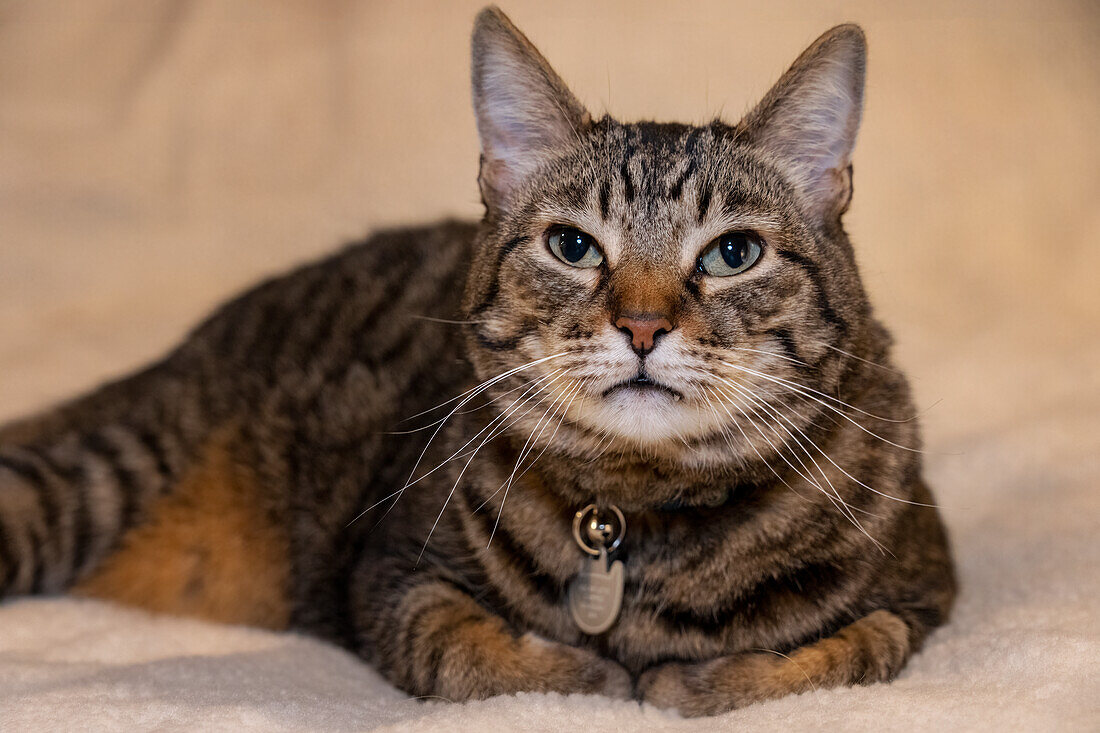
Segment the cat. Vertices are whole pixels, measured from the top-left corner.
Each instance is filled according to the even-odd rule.
[[[891,680],[950,610],[956,587],[945,531],[921,474],[920,438],[905,377],[890,364],[890,336],[872,314],[841,219],[853,195],[851,156],[861,113],[866,43],[858,25],[841,25],[821,35],[742,121],[698,126],[592,118],[534,47],[498,8],[479,13],[472,36],[473,98],[481,145],[482,220],[383,231],[323,261],[261,284],[220,308],[160,362],[60,407],[0,428],[0,596],[70,591],[163,612],[276,629],[301,629],[350,648],[409,694],[463,700],[528,691],[599,694],[635,699],[692,716],[716,714],[788,693]]]

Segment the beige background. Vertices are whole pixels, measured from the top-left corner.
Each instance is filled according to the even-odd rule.
[[[1096,722],[1097,682],[1097,585],[1100,449],[1100,10],[1095,2],[528,2],[503,3],[590,108],[619,116],[701,121],[718,114],[736,120],[808,43],[832,24],[855,19],[868,31],[870,52],[865,121],[855,157],[855,199],[847,220],[876,308],[897,336],[899,360],[912,376],[927,430],[929,471],[956,541],[965,590],[956,620],[910,674],[933,690],[946,679],[967,680],[974,704],[1005,716],[1005,724],[1084,711]],[[159,355],[214,304],[261,276],[319,255],[375,226],[453,215],[477,218],[476,141],[468,97],[467,37],[478,2],[25,2],[0,0],[0,419],[42,407]],[[1041,667],[1060,682],[1040,696],[1030,674]],[[998,698],[1016,682],[1028,691],[1013,709]],[[981,646],[991,628],[1003,647]]]

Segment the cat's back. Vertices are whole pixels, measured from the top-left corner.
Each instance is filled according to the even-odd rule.
[[[255,403],[274,391],[304,400],[369,374],[376,392],[401,392],[408,388],[408,379],[421,379],[426,389],[438,379],[426,373],[461,358],[461,299],[477,224],[450,220],[429,225],[381,230],[325,258],[263,282],[224,305],[199,326],[174,357],[180,360],[219,361],[217,373],[233,376],[232,395]]]

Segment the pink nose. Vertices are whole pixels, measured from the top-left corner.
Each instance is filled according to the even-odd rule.
[[[644,356],[653,350],[657,337],[672,330],[674,325],[665,317],[647,314],[639,317],[620,316],[614,323],[615,327],[631,335],[631,345],[634,351],[640,356]]]

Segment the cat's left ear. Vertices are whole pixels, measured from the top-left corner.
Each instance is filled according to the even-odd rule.
[[[481,145],[482,159],[479,180],[484,200],[490,207],[507,208],[511,195],[533,171],[549,157],[576,142],[577,135],[591,121],[588,113],[533,45],[497,7],[491,6],[481,11],[476,19],[472,39],[472,69],[473,99]]]
[[[858,25],[846,24],[827,31],[802,54],[739,126],[745,139],[772,155],[794,184],[810,213],[822,222],[840,216],[849,205],[851,193],[851,174],[850,161],[860,121],[866,61],[866,38]]]

